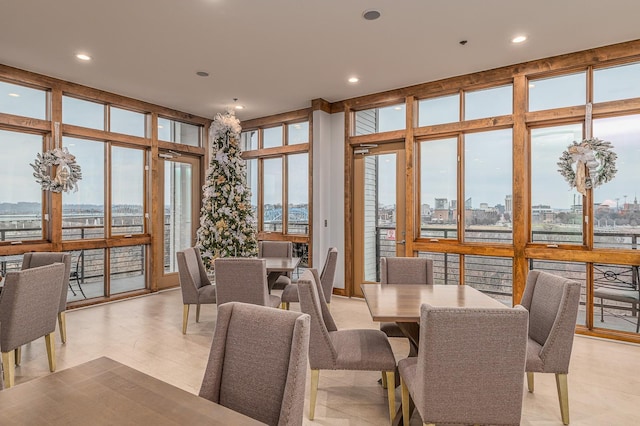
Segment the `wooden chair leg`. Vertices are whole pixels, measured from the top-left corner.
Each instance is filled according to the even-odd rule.
[[[45,335],[45,339],[49,366],[50,372],[54,372],[56,369],[55,348],[54,331],[52,333]]]
[[[67,339],[66,332],[66,313],[63,311],[58,314],[59,331],[60,331],[61,341],[64,345],[65,344]]]
[[[382,373],[382,383],[381,381],[382,387],[383,389],[387,389],[388,386],[387,381],[386,373],[384,370]]]
[[[282,302],[281,305],[281,309],[285,310],[289,310],[289,302]]]
[[[559,400],[562,420],[564,425],[569,425],[569,412],[568,393],[567,374],[555,374]]]
[[[199,321],[200,313],[200,305],[199,302],[196,306],[196,323],[200,322]]]
[[[319,369],[311,369],[310,393],[310,397],[309,418],[311,420],[315,419],[314,418],[316,401],[317,397],[318,384],[319,380]]]
[[[15,373],[15,352],[12,350],[8,352],[2,352],[1,357],[2,357],[2,361],[4,385],[7,389],[14,385]]]
[[[15,364],[16,366],[20,366],[21,362],[21,345],[14,350]]]
[[[386,371],[382,374],[386,376],[387,386],[388,400],[390,420],[390,424],[393,424],[396,412],[395,401],[395,371]]]
[[[184,304],[183,309],[183,317],[182,334],[186,334],[188,317],[189,313],[189,306],[188,304]]]
[[[526,375],[527,375],[527,379],[528,391],[531,393],[535,392],[534,391],[534,373],[532,372],[527,372]]]
[[[410,397],[408,388],[401,377],[400,379],[401,385],[402,412],[403,414],[403,426],[409,426],[411,413],[410,410]]]

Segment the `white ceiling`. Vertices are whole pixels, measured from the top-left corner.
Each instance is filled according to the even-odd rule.
[[[473,72],[640,38],[640,0],[268,0],[0,0],[0,63],[70,81],[210,118],[233,103],[233,97],[247,108],[236,115],[243,120],[309,107],[312,99],[323,98],[331,102]],[[361,14],[368,9],[377,9],[383,14],[377,21],[365,21]],[[510,44],[511,37],[524,32],[530,39],[521,45]],[[73,56],[84,51],[95,59],[84,64]],[[355,86],[346,82],[354,74],[362,79]],[[207,71],[210,77],[197,77],[196,71]],[[458,43],[462,40],[469,40],[464,47]]]

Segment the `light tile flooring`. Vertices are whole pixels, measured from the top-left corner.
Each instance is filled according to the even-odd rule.
[[[182,307],[180,290],[171,290],[151,295],[67,312],[68,343],[61,346],[58,335],[56,347],[58,371],[101,356],[109,357],[193,393],[198,392],[210,347],[216,316],[216,307],[203,305],[200,323],[195,324],[195,308],[191,312],[187,335],[181,335]],[[640,404],[640,346],[616,342],[576,336],[569,377],[569,394],[572,425],[638,425],[638,408]],[[386,394],[376,382],[380,375],[373,372],[340,372],[322,371],[320,377],[320,383],[315,421],[308,421],[308,388],[304,425],[388,425]],[[530,394],[525,391],[523,409],[522,424],[534,426],[561,425],[554,375],[536,374],[536,393]],[[377,324],[371,320],[364,300],[333,297],[331,309],[339,328],[376,328]],[[44,338],[23,347],[22,365],[16,369],[16,385],[48,373]],[[398,359],[408,353],[408,344],[402,339],[391,339]],[[421,425],[418,415],[414,414],[411,425]],[[298,304],[292,304],[292,309],[299,309]],[[397,389],[397,401],[401,399]]]

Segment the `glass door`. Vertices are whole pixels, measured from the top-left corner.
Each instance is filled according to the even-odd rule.
[[[197,206],[199,205],[199,168],[197,159],[175,157],[171,159],[161,159],[159,168],[161,172],[160,180],[162,187],[160,192],[162,209],[158,209],[162,215],[162,272],[158,283],[160,288],[178,285],[178,269],[176,257],[176,252],[192,247],[195,243],[195,232],[199,223],[198,219],[199,213]]]
[[[365,154],[355,154],[354,163],[353,233],[354,260],[353,258],[354,272],[352,295],[362,297],[360,285],[364,283],[380,282],[379,266],[381,257],[405,256],[405,152],[403,143],[394,143],[370,149]]]

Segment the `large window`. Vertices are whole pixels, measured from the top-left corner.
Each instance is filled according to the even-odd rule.
[[[404,103],[390,106],[365,110],[355,112],[355,135],[362,135],[404,129],[406,126],[406,109]]]
[[[39,135],[4,130],[0,130],[0,152],[2,152],[2,164],[0,168],[0,194],[0,241],[14,241],[39,240],[43,238],[42,195],[40,184],[36,182],[33,175],[34,171],[30,164],[33,164],[37,154],[42,152],[43,146],[43,137]]]
[[[303,154],[289,155],[286,157],[287,161],[288,175],[288,234],[309,234],[308,229],[309,221],[308,202],[309,198],[308,181],[308,154],[304,153]]]
[[[201,126],[181,122],[165,118],[159,117],[158,120],[158,139],[160,140],[182,144],[193,146],[200,146],[201,132]]]
[[[534,111],[565,107],[585,104],[587,100],[586,95],[586,72],[539,79],[529,81],[529,110]]]
[[[46,119],[47,93],[46,91],[0,81],[0,113],[4,113],[41,119]]]
[[[112,106],[110,108],[110,131],[113,132],[121,133],[135,136],[144,137],[146,133],[146,118],[144,114]]]
[[[282,165],[282,158],[263,159],[263,227],[265,231],[269,231],[282,232],[283,218],[283,199],[282,184],[283,180]]]
[[[144,183],[144,150],[114,146],[111,150],[111,213],[112,217],[111,222],[111,235],[122,234],[139,234],[144,232],[144,196],[145,192]]]
[[[105,130],[105,105],[68,96],[63,96],[63,110],[63,123],[100,130]]]

